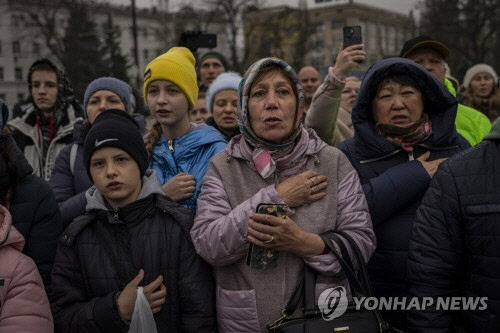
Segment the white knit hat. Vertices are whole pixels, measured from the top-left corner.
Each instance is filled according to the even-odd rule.
[[[493,76],[493,80],[494,78],[495,86],[498,82],[498,78],[497,74],[494,69],[490,66],[486,64],[482,63],[483,64],[477,64],[468,69],[465,75],[463,82],[463,86],[468,89],[470,82],[474,76],[480,73],[487,73]]]
[[[213,107],[214,99],[218,92],[225,90],[233,90],[238,91],[238,86],[242,78],[238,73],[232,72],[226,72],[219,75],[212,83],[209,88],[207,92],[206,99],[206,107],[209,112],[212,113]]]

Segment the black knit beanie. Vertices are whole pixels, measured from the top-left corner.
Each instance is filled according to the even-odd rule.
[[[90,179],[92,179],[90,172],[90,161],[93,154],[96,150],[105,147],[115,147],[123,150],[129,154],[138,164],[142,178],[147,170],[148,164],[148,156],[140,130],[138,125],[130,115],[121,110],[109,109],[98,115],[87,134],[84,145],[84,162]]]

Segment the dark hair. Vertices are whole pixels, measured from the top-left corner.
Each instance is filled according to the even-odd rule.
[[[386,84],[391,83],[397,83],[403,86],[410,86],[422,92],[422,90],[420,86],[416,80],[412,77],[408,75],[402,74],[396,74],[394,75],[390,75],[384,78],[377,86],[372,97],[372,99],[381,91]]]
[[[55,73],[56,75],[57,80],[59,80],[58,74],[58,70],[52,63],[47,60],[43,59],[41,59],[37,61],[30,67],[28,77],[28,83],[31,91],[32,79],[32,74],[36,71],[49,71]]]
[[[15,193],[16,188],[19,183],[20,179],[20,169],[16,157],[15,153],[11,146],[15,144],[12,138],[8,135],[0,135],[0,177],[8,177],[9,181],[8,184],[2,184],[4,188],[0,188],[0,204],[4,205],[4,206],[9,204],[9,198],[7,197],[9,193],[11,194]]]

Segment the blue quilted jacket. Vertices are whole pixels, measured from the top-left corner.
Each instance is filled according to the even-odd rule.
[[[155,170],[160,184],[164,184],[171,178],[180,173],[188,173],[195,177],[196,184],[196,188],[193,196],[179,203],[185,207],[190,209],[196,212],[196,203],[201,187],[204,176],[208,168],[209,163],[212,157],[224,149],[227,145],[227,141],[221,133],[212,127],[205,124],[198,124],[192,126],[191,130],[182,136],[168,141],[164,136],[154,145],[152,156],[152,161],[149,168]]]

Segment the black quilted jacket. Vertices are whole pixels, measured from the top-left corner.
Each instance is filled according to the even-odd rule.
[[[409,330],[416,332],[454,332],[457,325],[469,332],[488,332],[494,314],[500,310],[500,140],[485,142],[458,155],[441,165],[422,201],[413,230],[408,263],[408,276],[411,294],[418,297],[457,296],[488,297],[487,310],[465,311],[446,311],[440,310],[414,311],[409,314]]]
[[[54,195],[48,183],[37,176],[32,174],[33,170],[24,156],[11,137],[3,136],[0,140],[8,140],[12,142],[11,148],[16,156],[16,159],[19,170],[19,178],[9,209],[12,216],[13,224],[16,228],[23,236],[26,242],[23,252],[34,260],[42,278],[47,292],[50,290],[50,276],[59,238],[63,230],[60,212]],[[6,174],[1,174],[0,178],[6,177]],[[5,182],[1,179],[1,183]]]
[[[120,209],[116,212],[103,209],[88,209],[92,203],[87,194],[87,213],[74,221],[63,234],[58,249],[52,275],[53,289],[51,300],[57,332],[128,332],[128,327],[120,318],[115,299],[115,295],[143,268],[145,275],[141,285],[148,285],[162,273],[167,291],[166,302],[159,313],[154,316],[159,332],[215,332],[215,297],[213,277],[209,266],[196,254],[190,238],[189,232],[193,219],[191,212],[170,201],[164,195],[153,193]]]

